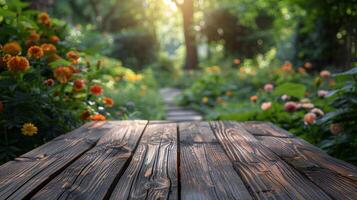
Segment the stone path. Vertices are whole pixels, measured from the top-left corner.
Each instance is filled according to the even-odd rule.
[[[193,110],[186,108],[177,106],[175,102],[175,98],[182,93],[180,89],[174,88],[161,88],[160,93],[163,98],[166,108],[166,120],[171,121],[197,121],[202,120],[202,116],[197,112]]]

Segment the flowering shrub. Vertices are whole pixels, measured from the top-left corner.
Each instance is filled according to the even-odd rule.
[[[4,5],[0,5],[0,10],[5,12],[0,21],[0,92],[0,144],[0,162],[8,160],[78,126],[86,121],[101,121],[111,119],[129,118],[134,116],[143,117],[134,105],[127,105],[130,101],[125,102],[111,91],[129,87],[136,88],[131,91],[147,101],[146,92],[151,93],[151,89],[143,89],[149,83],[145,83],[147,78],[126,68],[120,66],[120,61],[106,61],[111,60],[97,55],[88,55],[70,46],[66,39],[67,29],[61,21],[52,18],[46,13],[40,13],[28,10],[20,10],[27,5],[18,1],[10,2]],[[126,91],[121,91],[123,95],[127,95]],[[134,102],[141,99],[133,99]]]
[[[356,163],[357,157],[356,158],[357,138],[357,100],[357,67],[343,73],[337,74],[335,76],[339,85],[336,89],[330,92],[327,97],[333,99],[331,106],[335,109],[328,113],[316,123],[332,133],[326,140],[321,141],[320,146],[325,149],[330,153],[335,155],[339,157],[348,158],[352,161]]]
[[[305,139],[312,143],[321,147],[333,155],[352,162],[356,155],[352,152],[355,147],[356,139],[348,141],[350,148],[345,151],[350,153],[341,155],[340,152],[334,150],[342,138],[351,138],[340,135],[336,136],[338,131],[344,130],[340,120],[328,118],[324,115],[334,109],[329,105],[332,101],[329,97],[329,91],[334,89],[337,83],[329,71],[325,70],[314,76],[306,73],[314,67],[308,62],[304,66],[294,68],[292,64],[287,62],[278,68],[268,68],[240,67],[237,72],[235,69],[213,70],[210,67],[198,80],[194,82],[190,88],[186,90],[181,98],[181,104],[192,106],[205,114],[206,118],[211,119],[215,119],[245,121],[250,120],[269,121],[276,124]],[[351,119],[355,119],[353,109],[353,101],[350,101],[348,112],[353,112],[347,115]],[[325,125],[321,125],[320,120],[328,121],[329,128],[324,128]],[[348,127],[356,127],[354,122],[350,121]],[[346,101],[347,96],[337,98],[341,101]],[[341,106],[344,102],[331,104]]]

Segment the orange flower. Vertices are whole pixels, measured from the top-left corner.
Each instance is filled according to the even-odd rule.
[[[20,45],[16,42],[14,41],[12,42],[6,43],[3,47],[3,51],[5,54],[9,54],[13,56],[20,54],[22,49]]]
[[[255,103],[257,101],[258,97],[258,96],[255,95],[250,97],[250,101]]]
[[[0,113],[3,112],[4,108],[3,102],[1,100],[0,102]]]
[[[42,44],[41,47],[44,53],[47,54],[54,54],[56,52],[56,48],[53,44],[49,44],[45,43],[46,44]]]
[[[79,73],[82,71],[80,69],[76,68],[75,68],[72,66],[70,66],[70,70],[71,69],[73,73]]]
[[[79,59],[79,56],[77,52],[73,51],[69,51],[66,55],[68,59],[72,61],[75,60],[75,61]]]
[[[68,82],[69,80],[72,76],[72,73],[73,75],[71,68],[67,66],[62,66],[64,67],[59,67],[54,70],[54,76],[59,82],[63,84]]]
[[[304,64],[304,68],[307,69],[311,69],[313,66],[310,62],[307,62]]]
[[[106,119],[107,118],[103,115],[101,114],[98,114],[90,116],[90,120],[95,121],[105,121]]]
[[[233,92],[230,90],[228,90],[225,95],[228,97],[229,97],[233,96]]]
[[[81,79],[77,79],[74,81],[74,85],[72,86],[74,86],[74,90],[76,91],[80,91],[84,88],[85,84],[85,80]]]
[[[292,71],[292,64],[290,62],[286,62],[285,64],[281,66],[281,70],[282,70],[286,72],[288,72]]]
[[[304,74],[306,73],[306,71],[303,67],[299,67],[298,70],[299,73]]]
[[[39,14],[38,17],[38,23],[45,25],[49,27],[52,25],[51,20],[48,14],[49,13],[43,12]]]
[[[314,123],[315,123],[316,119],[316,114],[312,113],[308,113],[306,114],[305,114],[304,118],[304,122],[306,125],[310,125]]]
[[[241,60],[237,58],[233,60],[233,63],[237,65],[239,65],[241,62]]]
[[[113,99],[112,99],[108,97],[104,97],[103,99],[103,103],[108,107],[113,107],[114,103]]]
[[[37,32],[36,34],[36,31],[31,31],[31,32],[28,38],[28,41],[35,42],[40,40],[40,36]]]
[[[86,110],[82,112],[80,118],[81,120],[86,121],[84,120],[89,120],[91,116],[91,112],[88,110]]]
[[[51,40],[49,41],[55,44],[59,42],[60,40],[60,38],[59,37],[54,35],[53,37],[52,35],[49,39]]]
[[[28,56],[35,59],[39,59],[39,58],[43,57],[44,53],[42,49],[43,48],[41,48],[38,46],[33,46],[29,48],[28,51]]]
[[[103,91],[102,87],[97,84],[96,84],[92,86],[91,85],[90,91],[92,94],[97,96],[103,93]]]
[[[7,67],[7,63],[10,59],[12,56],[9,54],[4,55],[6,56],[0,57],[0,69],[2,67],[6,68]]]
[[[7,63],[8,70],[11,72],[18,73],[26,72],[29,68],[29,62],[25,57],[19,56],[14,56],[16,57],[12,57]]]
[[[52,86],[56,83],[55,82],[53,79],[48,79],[44,81],[44,84],[51,87]]]

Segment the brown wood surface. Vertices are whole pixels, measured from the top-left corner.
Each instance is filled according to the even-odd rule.
[[[241,199],[252,199],[242,180],[234,169],[232,164],[220,145],[207,122],[190,122],[188,123],[182,123],[179,125],[180,141],[180,167],[181,181],[181,199],[213,200],[224,199],[228,200]]]
[[[263,145],[267,147],[288,163],[308,177],[313,182],[325,191],[331,196],[336,199],[357,199],[357,169],[353,166],[330,156],[300,138],[286,138],[274,137],[275,133],[271,133],[272,136],[258,136],[257,138]],[[249,131],[251,127],[247,127],[243,124],[244,127]],[[273,128],[268,131],[277,132]],[[262,126],[261,129],[266,128]]]
[[[73,163],[35,195],[33,199],[48,199],[48,197],[55,199],[103,199],[109,191],[116,178],[122,171],[125,164],[131,157],[147,124],[147,121],[124,121],[122,122],[110,122],[110,127],[98,142],[96,146],[84,154],[77,160]]]
[[[177,155],[177,124],[171,123],[150,122],[144,133],[144,134],[131,162],[123,175],[120,179],[111,196],[111,199],[178,199],[177,186],[178,186]]]
[[[72,162],[95,145],[102,133],[97,129],[103,125],[103,123],[98,123],[94,124],[88,124],[65,135],[59,137],[46,144],[27,153],[12,161],[5,164],[0,167],[0,199],[20,199],[32,194],[49,181]],[[88,138],[84,139],[85,134],[89,136]]]
[[[163,121],[138,121],[121,121],[89,123],[69,133],[63,135],[21,156],[15,160],[0,166],[0,199],[131,199],[268,199],[357,199],[357,167],[332,157],[303,140],[269,123],[261,122],[193,122],[178,123]]]
[[[261,144],[256,138],[237,123],[223,122],[212,122],[211,125],[218,139],[221,143],[227,154],[233,162],[234,166],[240,174],[245,183],[254,197],[258,199],[320,199],[322,200],[331,199],[328,195],[295,169],[287,164],[269,149]]]

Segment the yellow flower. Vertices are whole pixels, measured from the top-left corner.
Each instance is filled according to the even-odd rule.
[[[206,68],[206,71],[210,73],[219,73],[221,70],[219,66],[214,66]]]
[[[205,96],[205,97],[202,98],[202,103],[206,103],[204,104],[208,103],[209,99],[209,98]]]
[[[127,81],[136,82],[136,81],[140,81],[142,79],[142,75],[140,74],[135,74],[134,72],[130,71],[126,71],[124,75],[124,79]]]
[[[38,130],[38,129],[34,124],[30,123],[25,123],[22,127],[21,131],[23,135],[28,136],[32,136],[36,134],[37,134]]]

